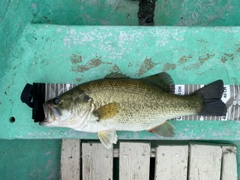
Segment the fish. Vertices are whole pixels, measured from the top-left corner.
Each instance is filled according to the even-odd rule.
[[[166,137],[174,137],[174,128],[167,120],[181,116],[198,114],[199,115],[208,116],[212,115],[217,116],[224,116],[227,110],[226,106],[221,99],[224,89],[222,80],[215,81],[209,84],[189,95],[181,95],[173,94],[170,89],[170,85],[174,84],[170,75],[165,72],[145,77],[136,79],[128,77],[120,73],[111,73],[104,78],[84,83],[77,86],[45,102],[43,105],[45,119],[39,124],[47,127],[61,127],[70,128],[79,131],[93,133],[97,133],[102,144],[107,148],[112,148],[113,144],[117,144],[117,135],[116,131],[140,131],[145,130]]]

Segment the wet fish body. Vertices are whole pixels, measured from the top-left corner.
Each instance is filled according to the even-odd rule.
[[[223,116],[226,112],[226,105],[220,100],[223,92],[223,83],[220,79],[210,84],[190,95],[181,96],[170,93],[169,84],[173,83],[171,77],[165,73],[161,73],[155,75],[139,79],[131,79],[118,74],[112,74],[106,78],[82,84],[48,101],[43,105],[46,119],[41,125],[52,127],[68,127],[80,131],[97,133],[101,142],[108,148],[112,148],[112,143],[116,143],[117,139],[116,131],[124,130],[127,131],[136,131],[147,130],[163,136],[170,137],[174,137],[174,129],[166,120],[181,116],[195,114]]]

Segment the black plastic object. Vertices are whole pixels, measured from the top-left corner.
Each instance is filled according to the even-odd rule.
[[[22,102],[27,104],[31,109],[32,107],[32,119],[34,119],[34,122],[39,122],[43,121],[45,117],[44,116],[43,106],[42,106],[45,101],[45,84],[43,83],[33,83],[33,85],[27,83],[23,90],[21,96],[21,100]]]

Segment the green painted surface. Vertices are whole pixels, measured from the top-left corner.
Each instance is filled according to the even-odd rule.
[[[226,84],[234,84],[239,82],[240,60],[240,27],[134,27],[111,26],[107,27],[97,26],[93,27],[89,26],[30,25],[23,33],[21,40],[15,50],[16,55],[11,61],[12,71],[5,71],[3,77],[0,81],[6,85],[2,88],[1,107],[0,111],[3,116],[1,123],[5,133],[1,134],[1,138],[71,138],[78,137],[91,138],[96,136],[65,129],[49,129],[45,127],[41,127],[34,123],[31,117],[31,109],[21,102],[19,97],[22,90],[26,83],[38,82],[53,83],[82,83],[91,80],[104,77],[108,72],[119,70],[123,73],[133,77],[140,77],[163,71],[168,71],[172,76],[176,84],[205,84],[213,81],[217,79],[223,79]],[[239,139],[239,129],[238,122],[174,122],[176,129],[176,135],[173,139],[192,138],[198,139],[202,138],[215,139],[224,138]],[[202,133],[193,127],[198,127],[198,123],[202,124],[207,123],[203,130],[212,129],[207,133]],[[8,122],[11,115],[17,120],[13,123]],[[144,138],[145,134],[139,133],[139,137]],[[227,129],[232,129],[232,133],[226,133]],[[161,138],[158,137],[146,135],[146,137]],[[180,133],[183,129],[187,129],[184,133]],[[8,60],[4,62],[8,65]],[[188,129],[186,126],[192,126]],[[76,57],[79,61],[75,61]]]
[[[0,140],[0,179],[5,180],[32,180],[30,179],[39,180],[43,179],[48,180],[56,180],[60,179],[60,156],[61,140]]]
[[[239,26],[240,24],[239,17],[240,19],[240,1],[236,0],[193,0],[195,1],[189,0],[181,0],[177,1],[171,0],[158,0],[156,4],[155,19],[155,25],[182,26]]]
[[[96,134],[82,133],[67,129],[54,128],[50,129],[38,126],[31,118],[31,109],[20,101],[20,94],[26,83],[40,82],[49,83],[81,83],[103,77],[111,71],[120,71],[132,77],[140,77],[150,75],[162,71],[166,71],[171,74],[176,84],[205,84],[217,79],[223,79],[226,84],[239,84],[240,78],[240,49],[239,0],[225,1],[207,1],[195,3],[188,1],[157,1],[155,12],[155,24],[167,26],[143,27],[138,27],[137,11],[138,2],[126,0],[116,1],[107,0],[103,3],[99,1],[91,1],[87,2],[79,0],[63,1],[33,1],[29,0],[15,1],[4,0],[0,2],[0,42],[0,58],[1,62],[0,71],[0,112],[1,116],[0,123],[0,139],[49,139],[70,138],[97,139]],[[240,130],[240,123],[232,121],[222,122],[170,121],[176,127],[176,135],[172,140],[223,140],[236,143],[239,150]],[[119,132],[119,139],[167,139],[145,132],[134,133],[128,132]],[[12,124],[9,120],[10,117],[15,117],[16,121]],[[185,25],[185,27],[180,27],[176,25]],[[74,61],[77,57],[78,61]]]

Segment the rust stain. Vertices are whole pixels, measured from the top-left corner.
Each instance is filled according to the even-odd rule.
[[[183,55],[185,56],[183,56],[179,59],[179,63],[182,64],[188,61],[188,59],[192,58],[192,56],[191,55],[187,56]]]
[[[81,82],[82,80],[82,78],[76,78],[77,83],[78,82]]]
[[[76,67],[72,67],[72,71],[75,72],[83,72],[88,70],[92,68],[100,66],[102,64],[113,64],[109,62],[102,62],[100,59],[100,58],[101,57],[92,59],[89,61],[88,62],[86,65],[80,65]]]
[[[156,65],[158,64],[156,63],[154,63],[151,58],[147,58],[146,56],[146,58],[143,63],[142,63],[138,72],[138,75],[141,76],[142,75],[151,69]]]
[[[164,72],[170,70],[174,70],[176,68],[176,64],[169,63],[165,63],[167,64],[164,64],[162,71]]]
[[[81,63],[82,61],[82,56],[79,54],[72,54],[70,58],[72,63],[75,64]]]

